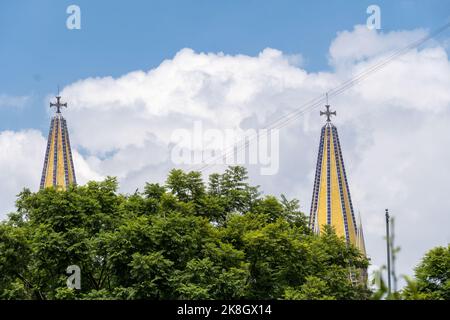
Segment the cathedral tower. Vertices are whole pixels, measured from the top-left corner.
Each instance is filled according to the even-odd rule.
[[[315,233],[320,234],[323,225],[330,225],[334,227],[337,235],[345,238],[347,242],[352,244],[358,248],[365,256],[365,248],[361,223],[357,224],[355,217],[341,148],[337,128],[331,123],[331,116],[336,115],[336,111],[330,112],[330,107],[327,103],[325,111],[321,111],[319,115],[325,115],[327,118],[326,124],[322,127],[318,155],[311,207],[310,216],[310,226]]]
[[[61,96],[56,96],[56,103],[50,103],[50,107],[56,107],[56,112],[51,120],[50,129],[48,137],[40,188],[54,187],[61,190],[65,190],[70,184],[76,184],[76,180],[69,137],[66,120],[64,118],[61,113],[61,107],[67,107],[67,103],[60,103]]]

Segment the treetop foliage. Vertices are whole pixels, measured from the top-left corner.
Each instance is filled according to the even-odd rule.
[[[230,167],[222,174],[212,174],[205,184],[199,172],[171,171],[164,185],[147,183],[143,191],[128,195],[119,194],[117,179],[109,177],[101,182],[90,182],[83,186],[72,186],[66,192],[49,188],[33,193],[26,189],[18,195],[16,212],[10,214],[8,219],[0,224],[0,299],[330,299],[366,299],[369,293],[364,286],[351,284],[349,273],[367,267],[368,262],[355,247],[349,246],[328,227],[320,237],[310,233],[305,215],[299,211],[299,201],[261,195],[258,187],[249,185],[246,169],[239,167]],[[68,289],[66,269],[71,264],[81,268],[81,290]]]
[[[402,292],[402,298],[410,300],[450,300],[450,244],[446,247],[436,247],[427,252],[421,262],[415,269],[415,279],[406,278],[407,282],[407,285]]]

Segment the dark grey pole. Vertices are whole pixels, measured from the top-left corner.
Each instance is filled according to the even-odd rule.
[[[390,236],[391,257],[392,280],[392,283],[393,287],[392,287],[394,294],[397,292],[397,277],[395,268],[396,264],[396,256],[397,250],[395,246],[395,221],[394,217],[390,219],[390,231],[392,234],[391,238]]]
[[[390,220],[388,209],[385,209],[386,225],[386,232],[387,252],[387,268],[388,290],[388,296],[392,295],[391,294],[391,270],[390,259],[391,255],[390,250],[390,239],[389,222],[389,218]]]

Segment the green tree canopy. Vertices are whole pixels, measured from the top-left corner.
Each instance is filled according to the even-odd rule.
[[[422,261],[415,269],[415,279],[407,279],[407,284],[402,293],[403,298],[415,300],[429,299],[438,300],[450,300],[450,244],[446,247],[436,247],[426,253]]]
[[[246,170],[241,167],[231,167],[222,174],[212,174],[205,185],[199,172],[171,171],[165,185],[148,183],[142,192],[126,195],[118,193],[118,184],[115,178],[108,178],[101,182],[90,182],[83,186],[72,186],[66,192],[49,188],[33,193],[25,189],[18,197],[16,204],[17,210],[0,224],[0,298],[5,299],[238,299],[245,298],[268,299],[363,299],[369,296],[364,286],[352,284],[349,278],[350,271],[367,267],[368,262],[354,247],[349,246],[328,227],[320,238],[309,231],[306,217],[299,210],[298,201],[261,195],[257,187],[248,184]],[[66,269],[71,264],[81,268],[81,290],[68,289]]]

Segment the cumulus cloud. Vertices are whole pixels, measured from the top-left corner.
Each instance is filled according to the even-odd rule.
[[[71,108],[66,112],[72,119],[76,141],[83,141],[83,147],[94,153],[105,153],[131,146],[142,146],[153,138],[165,143],[169,142],[171,133],[174,129],[185,126],[191,126],[192,120],[202,120],[213,127],[226,128],[236,127],[245,118],[254,114],[251,104],[260,99],[260,111],[270,111],[273,107],[264,102],[264,98],[280,94],[289,88],[293,89],[303,84],[307,73],[290,65],[291,58],[285,56],[278,50],[266,49],[257,57],[196,53],[190,49],[183,49],[171,60],[166,60],[157,68],[146,72],[140,71],[132,72],[116,79],[110,77],[85,79],[66,87],[62,93],[71,104]],[[99,125],[102,135],[91,136],[91,131]],[[77,121],[81,116],[83,121]]]
[[[205,129],[261,128],[274,119],[290,112],[310,99],[322,94],[376,62],[389,50],[405,45],[425,35],[425,30],[378,33],[357,25],[352,31],[341,32],[331,44],[329,52],[331,71],[311,73],[299,66],[299,60],[274,49],[265,49],[258,56],[230,55],[219,53],[198,53],[190,49],[180,50],[175,56],[149,71],[134,71],[117,78],[108,77],[83,79],[64,88],[62,94],[70,106],[65,112],[74,148],[81,152],[74,152],[79,182],[111,175],[119,176],[123,191],[132,192],[146,181],[162,181],[173,164],[170,157],[172,132],[177,129],[192,130],[194,122],[200,120]],[[334,119],[339,131],[355,209],[361,212],[364,225],[368,252],[376,266],[384,264],[384,208],[389,207],[396,218],[397,243],[402,246],[398,269],[400,273],[411,273],[412,267],[429,247],[448,243],[450,235],[448,231],[450,201],[446,194],[450,171],[445,169],[449,153],[450,95],[450,65],[445,47],[435,44],[409,52],[369,78],[364,82],[330,101],[339,116]],[[257,166],[249,166],[252,182],[260,185],[265,192],[299,198],[304,211],[308,212],[314,175],[320,129],[324,121],[315,110],[280,131],[280,170],[275,176],[260,176]],[[40,172],[44,148],[44,137],[32,132],[26,136],[41,141],[32,147],[38,161],[30,167],[28,177]],[[26,182],[18,174],[17,187]],[[205,173],[224,168],[216,166]],[[12,139],[23,133],[10,134]],[[22,151],[18,158],[29,153]],[[9,156],[1,161],[12,161]]]
[[[0,219],[4,218],[6,214],[14,210],[14,205],[16,197],[24,188],[28,188],[33,191],[37,191],[39,187],[46,146],[46,139],[39,130],[23,130],[21,131],[4,131],[0,132],[0,182]],[[75,149],[73,155],[77,178],[79,183],[83,184],[92,179],[99,180],[103,177],[90,168],[90,167],[80,154]]]
[[[427,35],[427,31],[420,29],[409,31],[392,31],[388,33],[378,32],[370,30],[364,25],[356,25],[352,31],[346,31],[338,32],[337,36],[331,43],[329,51],[329,61],[331,65],[335,66],[347,65],[366,60],[386,53],[390,51],[404,47],[415,41],[424,37]]]
[[[34,190],[39,186],[40,173],[42,170],[42,164],[46,142],[41,133],[36,130],[26,130],[18,132],[6,131],[0,132],[0,182],[0,211],[3,218],[6,213],[14,210],[14,206],[15,196],[25,187],[35,187]]]

